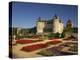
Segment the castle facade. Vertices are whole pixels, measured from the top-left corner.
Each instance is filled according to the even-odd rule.
[[[37,29],[37,34],[40,34],[48,32],[57,33],[62,33],[64,28],[64,27],[63,23],[59,17],[55,15],[52,19],[48,20],[41,20],[43,19],[39,18],[36,25]]]

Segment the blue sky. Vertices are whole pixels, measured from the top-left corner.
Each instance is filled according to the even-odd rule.
[[[26,3],[22,2],[13,2],[12,5],[12,27],[16,27],[29,28],[34,27],[36,24],[36,22],[39,16],[40,17],[43,19],[47,20],[53,18],[53,17],[55,14],[59,16],[63,22],[65,27],[66,25],[66,23],[68,19],[71,19],[73,23],[74,26],[77,26],[78,24],[78,8],[77,10],[78,7],[74,5],[62,5],[48,4],[44,4],[38,3],[40,4],[34,3],[36,4],[32,3],[28,3],[24,2]]]

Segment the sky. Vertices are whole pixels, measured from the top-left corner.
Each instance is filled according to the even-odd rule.
[[[27,28],[31,28],[35,26],[36,26],[36,22],[38,19],[38,17],[40,17],[45,20],[47,20],[52,19],[55,14],[60,17],[61,20],[64,24],[65,27],[68,20],[69,19],[71,19],[72,22],[74,27],[77,27],[78,25],[78,7],[75,5],[63,5],[59,4],[61,5],[57,4],[59,5],[55,4],[48,4],[38,3],[40,4],[36,3],[31,3],[27,2],[29,3],[25,2],[12,2],[12,27],[16,27]]]

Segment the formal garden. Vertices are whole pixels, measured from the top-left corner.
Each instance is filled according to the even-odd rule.
[[[13,51],[17,51],[18,50],[20,55],[20,53],[31,54],[31,52],[34,54],[44,56],[54,56],[67,55],[71,55],[78,54],[78,44],[77,46],[78,42],[77,41],[79,40],[73,35],[72,34],[72,33],[76,33],[77,35],[77,28],[72,29],[68,30],[66,29],[62,32],[64,33],[59,34],[61,33],[52,33],[50,32],[46,34],[45,33],[41,34],[36,34],[34,29],[31,29],[30,31],[27,29],[28,30],[24,29],[23,29],[17,32],[17,28],[15,29],[13,29],[12,33],[12,37],[11,35],[9,39],[10,43],[10,47],[9,45],[10,49],[10,52],[13,52],[11,51],[13,48]],[[68,37],[65,36],[69,35],[68,36]],[[13,44],[11,43],[14,42]],[[77,43],[73,43],[74,42],[75,42]],[[18,54],[17,52],[16,54]]]

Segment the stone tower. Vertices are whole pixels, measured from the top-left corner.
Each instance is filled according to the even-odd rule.
[[[73,25],[71,20],[70,19],[67,21],[66,28],[69,29],[73,28]]]
[[[36,22],[37,30],[37,34],[40,34],[44,32],[45,22],[42,20],[41,19],[39,16],[37,23]]]
[[[62,33],[63,31],[63,24],[60,19],[56,14],[53,18],[53,33]]]

